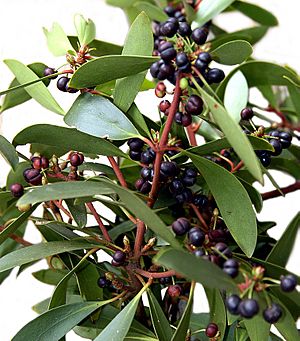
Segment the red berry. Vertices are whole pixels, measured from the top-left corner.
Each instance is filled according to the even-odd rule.
[[[182,289],[181,289],[180,285],[172,285],[168,287],[168,294],[172,297],[179,297],[181,293]]]
[[[21,197],[24,193],[24,188],[21,184],[17,183],[15,183],[10,186],[10,190],[12,195],[17,198]]]
[[[206,328],[205,333],[207,337],[212,338],[216,336],[218,332],[218,326],[214,323],[210,323]]]
[[[73,152],[69,155],[69,159],[72,166],[77,167],[83,163],[84,159],[84,158],[83,154],[82,154],[78,152]]]

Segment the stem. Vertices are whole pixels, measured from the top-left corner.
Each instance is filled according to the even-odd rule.
[[[240,161],[231,171],[231,173],[238,171],[238,170],[244,166],[244,165],[243,161]]]
[[[197,146],[197,144],[195,132],[197,132],[193,129],[192,125],[191,125],[187,127],[187,131],[191,147],[192,146]]]
[[[15,234],[9,234],[8,237],[12,239],[16,242],[26,247],[29,246],[33,245],[33,244],[25,240],[21,237]],[[0,231],[4,231],[5,229],[5,227],[0,226]]]
[[[207,232],[208,230],[208,226],[206,222],[200,212],[198,208],[194,204],[190,204],[190,208],[191,206],[194,211],[197,217],[202,225],[205,229]]]
[[[60,202],[61,201],[53,200],[53,202],[57,208],[63,211],[63,213],[64,213],[69,217],[67,218],[73,219],[71,213],[64,207],[63,206]]]
[[[150,278],[160,278],[169,277],[177,275],[175,271],[173,270],[171,270],[163,272],[150,272],[140,269],[137,268],[136,270],[135,268],[135,272],[143,276],[143,277]]]
[[[293,184],[283,188],[280,188],[283,194],[287,194],[295,191],[300,189],[300,180],[298,181],[297,181]],[[263,193],[261,194],[263,200],[266,200],[278,197],[282,195],[277,189],[272,191]]]
[[[93,202],[90,202],[86,204],[89,209],[95,218],[103,235],[106,240],[110,242],[112,241],[101,219],[94,207],[92,203]]]
[[[115,160],[112,156],[108,156],[108,159],[118,179],[121,185],[121,186],[126,188],[128,187],[124,177],[119,167],[119,166]]]

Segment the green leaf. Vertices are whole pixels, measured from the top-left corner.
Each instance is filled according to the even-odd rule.
[[[140,11],[144,11],[147,15],[152,21],[156,21],[163,22],[167,20],[169,18],[168,17],[161,8],[158,7],[148,2],[144,1],[138,1],[136,2],[135,2],[133,7],[134,7]]]
[[[197,88],[200,94],[204,99],[210,110],[216,122],[221,129],[239,157],[242,160],[249,171],[260,183],[263,183],[263,177],[261,167],[259,162],[246,136],[243,132],[241,128],[227,112],[222,105],[221,105],[212,97],[208,93],[198,86]]]
[[[39,82],[31,85],[25,88],[26,92],[40,104],[47,109],[61,115],[65,115],[63,110],[56,101],[47,88],[43,82]],[[22,63],[16,60],[10,59],[5,59],[4,62],[14,74],[18,82],[21,84],[33,81],[40,79],[31,69]]]
[[[243,321],[246,328],[251,341],[257,341],[268,340],[268,338],[270,331],[270,324],[265,321],[262,316],[260,311],[260,313],[259,314],[250,319],[244,319]]]
[[[136,1],[137,0],[106,0],[106,2],[108,5],[124,8],[132,6]]]
[[[157,59],[156,57],[142,56],[122,56],[113,55],[109,56],[102,56],[82,65],[74,74],[71,79],[70,83],[70,87],[77,88],[93,87],[107,82],[112,80],[129,76],[137,74],[148,69]]]
[[[90,19],[85,20],[85,19],[82,15],[78,14],[77,13],[74,17],[74,22],[78,37],[81,46],[85,46],[87,45],[95,39],[96,33],[96,28],[94,22]]]
[[[134,318],[136,310],[138,306],[140,300],[143,293],[147,288],[147,286],[144,286],[127,305],[104,329],[93,341],[120,341],[124,340],[130,328],[132,322]]]
[[[195,255],[187,253],[186,251],[171,249],[173,248],[165,248],[156,255],[154,259],[154,263],[164,266],[167,268],[175,270],[179,273],[190,279],[200,283],[205,286],[213,288],[227,289],[235,291],[236,290],[234,281],[214,264],[201,258],[197,258]]]
[[[149,288],[147,291],[147,295],[149,303],[149,307],[152,324],[156,335],[160,341],[170,341],[172,338],[173,333],[169,323],[160,305],[155,296]]]
[[[0,272],[37,260],[57,254],[71,251],[76,250],[80,250],[85,248],[90,249],[100,245],[93,244],[86,241],[80,240],[75,240],[71,241],[57,241],[37,244],[20,249],[6,255],[0,259]]]
[[[276,17],[271,13],[263,8],[260,7],[256,5],[245,2],[239,1],[235,1],[232,5],[234,9],[235,9],[239,11],[252,19],[257,22],[263,25],[270,26],[274,26],[278,25],[278,21]]]
[[[3,112],[8,109],[23,103],[31,99],[31,96],[27,93],[25,89],[21,88],[12,91],[6,94],[4,98],[3,103],[0,109],[0,112]],[[31,69],[38,77],[38,78],[42,78],[44,75],[44,70],[47,66],[45,64],[41,63],[33,63],[26,66]],[[19,86],[20,84],[15,77],[11,83],[10,82],[9,88],[13,88]],[[47,87],[50,83],[50,79],[44,79],[43,82]]]
[[[255,249],[257,237],[257,229],[255,212],[252,207],[252,204],[247,192],[241,183],[237,180],[235,176],[222,167],[204,158],[192,154],[186,151],[186,155],[189,156],[205,180],[216,201],[217,205],[226,224],[236,242],[247,256],[251,257]]]
[[[44,33],[46,37],[49,51],[55,56],[65,56],[68,50],[73,50],[73,49],[69,41],[67,36],[60,25],[58,23],[54,22],[51,29],[49,31],[45,28],[43,28]]]
[[[280,239],[277,242],[272,249],[267,258],[266,261],[276,264],[280,266],[285,267],[287,263],[294,246],[296,239],[297,234],[299,230],[300,224],[300,211],[293,219],[287,227]]]
[[[33,273],[32,274],[34,278],[43,283],[51,285],[55,285],[55,286],[68,274],[68,270],[52,269],[42,269],[44,270],[40,270]],[[71,280],[73,283],[73,285],[76,285],[76,282],[74,278],[73,281]]]
[[[186,339],[187,333],[190,323],[191,316],[193,307],[193,301],[195,285],[195,282],[192,282],[191,285],[189,296],[189,298],[183,314],[179,322],[176,330],[171,340],[172,341],[181,341]]]
[[[248,101],[249,91],[247,81],[242,72],[238,71],[232,77],[229,81],[226,87],[224,97],[224,105],[227,111],[237,123],[241,120],[240,112],[247,106]]]
[[[221,294],[219,290],[210,288],[211,287],[205,287],[205,291],[209,304],[210,310],[210,314],[211,322],[213,322],[217,325],[220,332],[220,341],[222,341],[224,337],[226,328],[226,311],[223,299]]]
[[[216,16],[229,6],[235,1],[233,0],[224,0],[214,1],[208,0],[204,0],[201,2],[201,6],[199,6],[199,10],[197,12],[196,18],[194,19],[197,25],[197,27],[203,25],[210,20]]]
[[[286,173],[292,176],[297,180],[300,179],[300,171],[299,162],[298,160],[294,160],[278,157],[277,158],[273,158],[269,167],[269,169],[273,169],[281,171]]]
[[[43,341],[57,341],[81,321],[97,309],[102,306],[111,302],[113,300],[106,300],[108,301],[96,302],[75,303],[61,306],[50,310],[37,317],[37,318],[25,325],[14,337],[12,341],[36,340]]]
[[[18,200],[17,205],[23,205],[32,204],[54,200],[55,200],[84,197],[89,196],[108,194],[112,194],[112,190],[110,188],[93,181],[80,181],[76,182],[60,182],[52,183],[42,186],[37,186],[30,189]]]
[[[127,154],[123,153],[120,149],[107,140],[101,138],[97,138],[74,129],[45,124],[38,124],[26,128],[16,135],[13,141],[13,145],[24,145],[28,143],[41,143],[45,145],[59,147],[69,150],[76,150],[85,153],[89,153],[99,155],[128,157]]]
[[[122,53],[123,56],[128,55],[134,55],[151,56],[153,49],[153,34],[151,28],[150,20],[144,12],[140,13],[131,26],[126,39]],[[114,92],[114,104],[119,107],[122,111],[127,112],[133,102],[141,87],[146,75],[147,71],[137,74],[121,79],[117,80]]]
[[[138,132],[134,126],[122,112],[106,98],[88,93],[84,93],[79,95],[66,115],[64,119],[69,126],[75,126],[77,130],[78,130],[93,136],[118,140],[127,139],[134,136],[139,136]]]
[[[240,178],[237,176],[238,179],[245,188],[255,208],[258,213],[261,212],[261,211],[263,207],[263,202],[262,197],[258,190],[257,190],[250,184],[241,178]]]
[[[74,200],[69,199],[65,201],[67,202],[66,203],[70,212],[78,227],[85,227],[87,222],[87,214],[86,207],[83,203],[77,204],[74,203]]]
[[[0,153],[7,162],[13,169],[15,171],[19,163],[19,158],[17,153],[14,147],[4,136],[0,135]]]
[[[217,62],[221,64],[230,65],[240,64],[250,57],[253,51],[252,47],[247,41],[243,40],[234,40],[225,43],[210,52],[213,59]]]
[[[147,125],[144,117],[134,102],[126,113],[127,118],[132,122],[139,131],[140,134],[143,134],[142,133],[149,137],[151,137],[148,126]]]
[[[299,118],[300,112],[300,89],[297,87],[293,85],[289,85],[291,86],[288,86],[288,89],[290,96],[292,102],[296,112],[297,112]]]

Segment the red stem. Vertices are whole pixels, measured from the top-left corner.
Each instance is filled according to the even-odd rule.
[[[26,247],[29,246],[33,245],[33,244],[25,240],[21,237],[15,234],[9,234],[8,237],[12,239],[18,243]],[[6,229],[6,227],[0,226],[0,231],[2,231]]]
[[[283,194],[287,194],[295,191],[300,189],[300,181],[296,181],[295,183],[286,187],[282,188],[281,189],[281,190]],[[278,197],[282,195],[277,189],[272,191],[264,193],[261,194],[263,200],[266,200]]]
[[[64,212],[68,217],[68,218],[73,219],[71,213],[64,207],[63,206],[59,201],[53,200],[53,202],[56,206],[58,208]]]
[[[199,210],[194,204],[190,204],[190,208],[191,206],[194,211],[197,217],[202,225],[205,229],[207,231],[208,231],[208,227],[206,222],[201,214]]]
[[[107,241],[112,242],[112,241],[101,219],[94,207],[92,203],[93,202],[90,202],[86,204],[89,209],[95,218],[104,237]]]
[[[119,167],[119,166],[115,160],[112,156],[108,156],[108,159],[118,179],[121,185],[121,186],[126,188],[128,187],[124,177]]]
[[[187,131],[191,147],[192,146],[197,146],[196,136],[195,132],[192,127],[192,125],[191,125],[187,127]]]
[[[231,173],[235,172],[244,166],[244,165],[243,161],[240,161],[231,171]]]
[[[136,268],[138,269],[135,269],[135,272],[143,276],[143,277],[150,278],[161,278],[175,276],[175,275],[177,276],[176,272],[173,270],[171,270],[163,272],[150,272],[140,269]],[[180,278],[180,275],[179,276]]]

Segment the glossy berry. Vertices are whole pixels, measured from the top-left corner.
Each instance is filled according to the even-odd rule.
[[[174,36],[176,34],[177,30],[177,25],[173,22],[168,21],[164,23],[163,23],[160,28],[160,31],[162,35],[167,37],[170,38]]]
[[[183,184],[188,187],[192,187],[196,182],[196,178],[194,177],[192,177],[184,176],[182,179]]]
[[[188,23],[184,22],[180,22],[179,25],[178,32],[181,36],[185,37],[186,36],[190,36],[192,32],[191,27]]]
[[[42,175],[39,170],[33,168],[29,168],[24,170],[23,174],[25,181],[32,185],[40,185],[42,182]]]
[[[130,150],[129,153],[130,158],[135,161],[139,161],[141,160],[141,156],[142,152],[140,151],[136,151]]]
[[[208,203],[208,198],[204,195],[199,194],[194,196],[194,203],[198,208],[203,209],[207,207]]]
[[[186,18],[185,17],[181,12],[182,11],[176,11],[174,15],[174,16],[180,24],[180,22],[186,22]]]
[[[202,246],[203,243],[205,239],[205,235],[200,228],[196,227],[194,227],[189,231],[188,236],[189,243],[197,247]]]
[[[166,87],[164,83],[162,82],[158,82],[155,88],[155,93],[156,97],[161,98],[163,98],[166,94]]]
[[[67,85],[69,82],[69,78],[65,76],[60,77],[57,81],[57,87],[60,91],[67,92]]]
[[[35,169],[39,169],[37,170],[43,169],[47,169],[49,166],[49,161],[46,157],[42,156],[43,157],[37,156],[35,156],[31,158],[32,166]]]
[[[157,79],[162,80],[164,80],[173,75],[175,70],[173,66],[171,64],[163,63],[160,67],[159,71],[157,75]]]
[[[163,285],[167,285],[171,283],[172,282],[172,278],[170,277],[161,277],[163,278],[159,278],[159,283]]]
[[[272,303],[270,307],[266,308],[263,312],[263,316],[266,322],[273,324],[277,322],[280,318],[282,315],[282,311],[281,307],[277,304],[276,303]]]
[[[245,318],[251,318],[256,315],[259,311],[259,306],[256,300],[254,299],[246,299],[240,302],[238,309],[240,315]]]
[[[213,247],[217,250],[225,256],[225,257],[230,258],[232,257],[232,252],[227,245],[228,244],[222,243],[224,242],[220,242],[218,243]],[[216,254],[218,254],[217,252]]]
[[[183,113],[181,112],[176,112],[174,118],[174,120],[177,124],[182,125],[182,121]]]
[[[18,183],[15,183],[10,186],[11,195],[12,193],[13,197],[17,198],[21,197],[24,193],[24,189],[23,185],[22,185]]]
[[[82,153],[76,152],[72,152],[69,156],[69,160],[71,165],[75,167],[77,167],[81,165],[84,161],[84,157]]]
[[[197,95],[191,95],[188,100],[185,106],[185,108],[186,112],[192,115],[200,115],[203,109],[203,100]]]
[[[168,100],[164,100],[160,102],[159,106],[159,110],[164,113],[166,113],[169,108],[170,108],[171,104]]]
[[[289,148],[291,144],[292,139],[292,135],[286,132],[280,132],[279,135],[280,141],[283,149]]]
[[[269,152],[267,151],[266,151],[261,155],[259,157],[261,163],[264,167],[268,167],[270,165],[271,161],[271,157]]]
[[[168,287],[167,293],[172,297],[179,297],[181,295],[182,289],[180,285],[172,285]]]
[[[202,73],[200,74],[204,74],[208,68],[208,64],[199,59],[199,56],[196,60],[194,65],[197,69],[198,70]]]
[[[160,173],[161,172],[163,176],[168,177],[172,177],[176,176],[179,170],[178,166],[175,161],[167,162],[165,161],[161,163]]]
[[[176,235],[180,236],[186,234],[190,228],[191,227],[189,222],[188,219],[184,218],[179,218],[173,222],[172,225],[172,229]]]
[[[169,188],[170,192],[175,194],[176,193],[181,193],[183,191],[184,187],[184,186],[181,180],[179,179],[175,179],[170,183]]]
[[[245,108],[241,111],[240,116],[241,114],[241,119],[244,120],[249,120],[253,118],[254,114],[253,110],[251,110],[253,109],[248,107],[246,108]]]
[[[150,72],[153,78],[157,78],[158,72],[159,74],[160,67],[163,63],[163,60],[159,60],[159,61],[153,63],[150,68]]]
[[[124,263],[126,259],[126,255],[123,251],[117,250],[113,255],[112,257],[114,262],[118,262],[116,263],[122,264]]]
[[[205,333],[207,337],[212,338],[216,336],[218,332],[218,326],[214,323],[210,323],[206,328]]]
[[[170,61],[175,58],[177,53],[175,49],[174,48],[173,44],[170,42],[164,42],[166,41],[162,42],[158,48],[158,50],[160,53],[160,57],[165,61]]]
[[[99,287],[102,288],[104,288],[108,286],[109,285],[109,281],[107,280],[105,276],[103,276],[99,278],[97,282]]]
[[[141,178],[139,179],[135,182],[135,186],[137,190],[141,192],[143,194],[148,194],[151,190],[151,183],[150,185],[149,181],[145,180]]]
[[[297,283],[297,279],[294,275],[290,274],[289,275],[283,276],[280,277],[281,282],[280,283],[281,290],[285,292],[292,292],[296,287]]]
[[[182,120],[181,122],[184,127],[188,127],[191,123],[192,125],[192,116],[189,114],[187,113],[182,116]]]
[[[278,137],[278,139],[280,135],[280,131],[276,130],[272,130],[267,134],[270,136],[274,137]]]
[[[277,139],[272,139],[268,142],[273,146],[274,150],[274,152],[271,152],[270,151],[271,155],[276,156],[280,155],[282,151],[282,147],[281,142]]]
[[[137,138],[133,138],[129,139],[127,143],[130,149],[130,150],[135,151],[139,151],[143,148],[144,144],[144,143],[141,139]]]
[[[239,264],[236,260],[232,259],[229,259],[225,261],[223,265],[223,271],[228,275],[233,278],[237,277],[237,276],[239,272]]]
[[[193,195],[191,190],[187,188],[184,188],[182,192],[176,195],[175,198],[176,199],[178,203],[192,202],[193,198]]]
[[[152,174],[152,170],[154,170],[150,167],[143,167],[141,170],[140,174],[143,179],[146,180],[151,180]]]
[[[201,257],[205,255],[205,253],[203,249],[201,248],[199,249],[197,249],[193,251],[193,254],[197,257]]]
[[[56,70],[54,68],[46,67],[44,70],[43,75],[46,76],[50,76],[56,73]],[[49,79],[53,79],[57,78],[57,75],[52,77]]]
[[[171,6],[167,6],[164,8],[164,12],[170,17],[173,17],[175,13],[175,9]]]
[[[191,71],[191,67],[190,62],[186,53],[182,52],[179,52],[176,57],[176,64],[181,71],[184,72],[189,72]]]
[[[239,313],[239,305],[241,301],[240,297],[236,295],[232,295],[228,297],[227,298],[225,303],[227,308],[230,313],[234,315],[238,315]]]
[[[221,229],[217,229],[209,231],[208,236],[210,241],[213,242],[217,243],[221,242],[225,242],[227,239],[227,232]]]
[[[147,150],[141,153],[141,162],[145,164],[149,164],[153,162],[155,159],[156,153],[150,148],[147,149]]]
[[[211,55],[207,52],[202,52],[198,55],[198,59],[204,63],[209,64],[212,60],[212,59]]]
[[[208,36],[208,32],[207,29],[203,28],[197,28],[192,32],[191,37],[194,42],[199,45],[203,45],[205,43]]]
[[[215,68],[213,68],[208,71],[206,75],[206,79],[208,83],[219,83],[225,78],[225,74],[224,73],[221,69]]]

